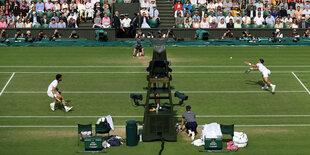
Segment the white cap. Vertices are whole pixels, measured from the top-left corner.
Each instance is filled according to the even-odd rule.
[[[280,32],[280,30],[278,29],[276,29],[276,32]]]

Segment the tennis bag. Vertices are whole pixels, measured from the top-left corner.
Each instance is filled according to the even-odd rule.
[[[113,135],[111,136],[110,137],[107,142],[112,146],[120,146],[121,144],[120,138],[119,140],[115,135]]]

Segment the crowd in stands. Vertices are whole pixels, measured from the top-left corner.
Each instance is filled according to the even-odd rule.
[[[310,13],[310,0],[246,0],[182,0],[176,0],[174,7],[175,27],[182,28],[266,28],[310,28],[310,19],[309,21]]]
[[[107,28],[111,27],[110,16],[111,8],[111,4],[116,2],[116,0],[105,0],[101,2],[98,0],[32,0],[4,0],[4,4],[1,0],[0,3],[0,28],[41,28],[39,27],[48,28],[78,28],[81,22],[91,21],[95,22],[93,27],[98,27]],[[123,0],[126,2],[129,0]]]
[[[42,41],[42,39],[46,39],[50,41],[54,41],[57,39],[63,38],[62,37],[61,33],[59,33],[58,29],[55,29],[53,34],[49,37],[44,33],[43,29],[42,31],[41,29],[37,35],[33,34],[32,34],[30,30],[26,31],[26,33],[22,33],[21,30],[17,29],[15,34],[14,36],[14,40],[15,42],[19,42],[19,39],[23,38],[24,40],[25,38],[25,42],[29,42]],[[2,29],[0,33],[0,41],[1,43],[6,42],[10,42],[8,34],[5,29]],[[68,38],[71,39],[79,39],[79,36],[75,30],[73,30],[69,36]]]

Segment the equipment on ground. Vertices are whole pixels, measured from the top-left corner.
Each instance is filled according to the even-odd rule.
[[[103,140],[103,137],[101,136],[88,136],[90,137],[86,137],[84,138],[85,150],[102,150],[103,148],[102,144]]]

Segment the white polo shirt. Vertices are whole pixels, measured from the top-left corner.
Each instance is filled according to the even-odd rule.
[[[50,94],[52,93],[53,88],[57,88],[58,84],[58,82],[59,81],[56,80],[52,81],[52,82],[48,87],[47,93]]]
[[[121,20],[121,24],[122,24],[124,28],[129,28],[130,26],[131,19],[129,17],[128,19],[124,18],[125,19]]]
[[[264,19],[261,15],[260,19],[257,15],[254,19],[254,21],[255,21],[257,25],[262,25],[265,20]]]

